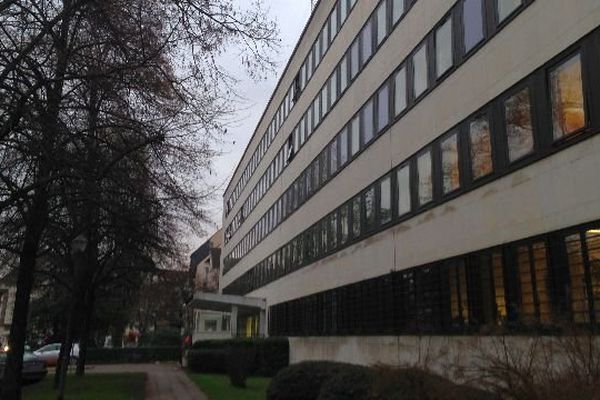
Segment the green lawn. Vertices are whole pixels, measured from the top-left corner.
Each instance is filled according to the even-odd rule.
[[[208,396],[210,400],[266,400],[266,391],[271,378],[262,378],[256,377],[247,379],[247,388],[243,389],[232,387],[228,376],[224,375],[200,374],[189,373],[189,376],[196,385]]]
[[[65,400],[144,400],[145,374],[135,374],[107,374],[97,375],[89,374],[82,378],[72,376],[68,376]],[[23,400],[52,400],[56,399],[56,393],[52,388],[53,380],[53,376],[49,375],[41,382],[24,388],[23,393]]]

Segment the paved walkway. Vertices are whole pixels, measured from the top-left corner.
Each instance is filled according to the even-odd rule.
[[[91,373],[135,373],[139,372],[147,374],[146,389],[146,400],[207,400],[207,398],[180,368],[178,364],[166,363],[159,364],[134,364],[112,365],[92,365],[86,368],[86,372]]]

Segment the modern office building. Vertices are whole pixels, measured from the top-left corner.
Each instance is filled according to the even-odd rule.
[[[365,363],[404,361],[414,356],[415,343],[427,336],[435,346],[453,348],[473,337],[482,338],[506,332],[551,333],[573,326],[590,327],[600,322],[600,5],[596,0],[320,0],[316,6],[224,196],[224,240],[220,289],[224,294],[266,299],[269,335],[290,336],[292,360],[327,358]]]

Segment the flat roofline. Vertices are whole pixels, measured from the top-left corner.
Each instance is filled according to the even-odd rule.
[[[196,291],[189,305],[195,308],[205,309],[217,311],[231,311],[231,306],[236,306],[243,309],[247,309],[266,310],[266,300],[261,298],[222,294],[215,293],[211,293]]]
[[[267,103],[252,135],[245,148],[241,158],[236,167],[231,177],[223,194],[223,199],[230,188],[234,178],[240,168],[242,161],[246,155],[250,146],[250,145],[256,136],[260,125],[265,117],[267,111],[273,100],[274,96],[280,88],[283,78],[287,74],[292,60],[296,54],[299,46],[305,37],[308,28],[313,20],[317,9],[321,4],[323,0],[317,0],[317,3],[313,7],[310,15],[295,46],[279,79]]]

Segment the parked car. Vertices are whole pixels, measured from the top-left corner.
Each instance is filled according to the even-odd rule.
[[[58,359],[60,351],[61,345],[60,343],[53,343],[43,346],[32,353],[45,362],[47,366],[56,366]],[[76,363],[79,356],[79,343],[74,343],[71,350],[71,354],[70,363]]]
[[[23,358],[22,379],[24,383],[35,383],[43,379],[47,374],[47,368],[45,362],[30,352],[25,352]],[[7,355],[5,352],[0,352],[0,377],[3,377]]]

